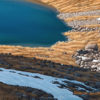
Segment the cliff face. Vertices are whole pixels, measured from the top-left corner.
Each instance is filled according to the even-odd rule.
[[[69,37],[70,39],[70,41],[63,42],[59,42],[52,46],[48,48],[39,47],[39,48],[22,47],[18,46],[17,47],[13,46],[0,46],[0,52],[3,53],[9,53],[9,52],[13,54],[14,55],[22,55],[26,57],[35,57],[39,59],[44,59],[53,61],[58,63],[70,65],[76,65],[74,59],[73,61],[72,56],[77,50],[82,49],[84,48],[86,44],[91,43],[97,43],[100,48],[100,28],[100,22],[98,19],[100,16],[100,0],[64,0],[41,0],[42,2],[47,4],[48,5],[55,7],[60,13],[58,16],[60,18],[64,20],[67,24],[73,28],[70,32],[66,32],[64,35]]]

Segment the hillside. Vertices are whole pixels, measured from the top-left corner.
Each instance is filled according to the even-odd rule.
[[[48,5],[52,5],[53,6],[60,12],[66,13],[67,12],[73,12],[84,11],[95,10],[100,9],[100,5],[99,7],[100,3],[100,0],[94,0],[96,1],[92,0],[42,0],[42,2],[44,2],[48,4]]]
[[[28,2],[33,2],[48,6],[48,7],[52,7],[56,8],[59,13],[58,16],[61,19],[69,26],[73,29],[69,31],[64,33],[64,36],[69,38],[69,41],[59,42],[58,42],[50,47],[41,47],[35,48],[18,46],[4,45],[0,45],[0,83],[1,89],[0,93],[1,97],[0,100],[5,100],[3,99],[11,100],[15,99],[16,100],[45,100],[50,100],[48,99],[56,100],[55,97],[59,100],[66,100],[66,98],[70,100],[75,99],[80,100],[82,99],[78,99],[74,96],[78,96],[85,100],[100,100],[100,66],[100,53],[100,0],[25,0]],[[87,44],[98,44],[99,50],[98,49],[91,52],[84,50],[79,50],[84,48]],[[95,71],[97,66],[99,71]],[[88,59],[86,61],[86,58],[90,58]],[[79,67],[78,65],[83,65]],[[90,67],[92,69],[89,69],[89,65]],[[75,63],[78,62],[77,64]],[[36,89],[33,88],[38,88]]]
[[[63,42],[59,42],[52,46],[48,48],[38,47],[40,48],[34,48],[17,46],[0,46],[0,52],[3,53],[11,53],[14,55],[22,55],[26,57],[35,57],[39,59],[51,60],[51,61],[63,64],[70,65],[76,65],[74,59],[72,59],[72,55],[78,50],[84,48],[86,44],[91,43],[97,43],[100,47],[100,38],[99,29],[100,24],[99,20],[96,19],[100,17],[100,0],[64,0],[41,0],[42,2],[47,4],[56,8],[60,13],[58,16],[60,18],[64,20],[67,24],[73,28],[74,29],[69,32],[64,33],[64,35],[69,37],[70,39],[70,41]],[[28,0],[31,1],[33,0]]]

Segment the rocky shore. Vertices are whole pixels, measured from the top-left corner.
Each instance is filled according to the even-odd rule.
[[[90,16],[97,15],[95,16],[99,15],[98,16],[100,15],[100,10],[92,10],[90,11],[78,12],[66,13],[68,12],[64,13],[61,13],[57,16],[61,18],[61,19],[65,19],[71,17],[84,16]]]
[[[77,32],[75,31],[82,32],[86,32],[99,30],[100,32],[100,27],[92,27],[94,28],[83,27],[81,26],[89,25],[93,25],[97,24],[95,25],[100,24],[100,20],[98,20],[98,19],[100,15],[100,10],[96,10],[92,11],[88,11],[82,12],[68,13],[61,13],[57,16],[61,19],[66,20],[68,18],[72,18],[74,19],[70,21],[67,21],[67,24],[73,28],[71,31],[72,32]],[[82,17],[89,17],[90,16],[89,20],[88,18],[84,20],[83,19],[79,19],[75,20],[74,18],[79,17],[79,16]],[[96,17],[93,17],[94,16]]]

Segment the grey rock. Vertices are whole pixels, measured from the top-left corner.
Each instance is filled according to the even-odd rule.
[[[82,57],[82,60],[86,62],[92,61],[94,59],[90,57]]]
[[[81,59],[77,60],[76,59],[76,64],[80,65],[81,61]]]
[[[91,51],[89,50],[94,50],[98,51],[98,45],[96,44],[88,44],[85,46],[85,50]]]

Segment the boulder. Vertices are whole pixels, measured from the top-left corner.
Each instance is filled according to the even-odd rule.
[[[89,62],[93,60],[93,58],[91,57],[82,57],[82,61]]]
[[[97,68],[97,72],[98,70],[100,73],[100,66],[98,66]]]
[[[80,65],[81,61],[81,59],[77,60],[76,59],[76,64]]]
[[[100,60],[95,60],[95,58],[92,62],[96,63],[100,63]]]
[[[93,68],[93,69],[97,68],[97,65],[92,65],[91,68]]]
[[[87,51],[93,50],[98,51],[98,45],[96,44],[88,44],[85,46],[85,50],[89,50]]]

